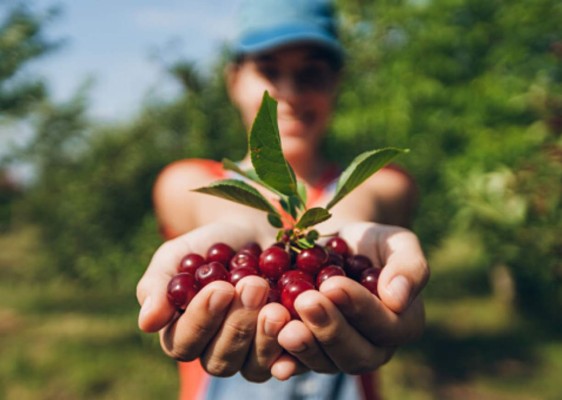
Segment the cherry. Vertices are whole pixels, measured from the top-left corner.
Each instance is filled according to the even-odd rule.
[[[346,276],[344,269],[340,266],[336,265],[329,265],[319,270],[321,271],[317,274],[316,281],[316,286],[318,289],[323,282],[331,277],[336,276]]]
[[[191,273],[183,272],[174,276],[169,282],[167,288],[167,297],[170,304],[178,311],[182,312],[196,295],[199,289],[199,286],[194,276]]]
[[[285,285],[281,293],[281,302],[287,309],[290,313],[293,319],[300,319],[300,318],[294,307],[294,302],[299,295],[304,292],[308,290],[314,290],[314,285],[308,281],[302,280],[295,280]]]
[[[303,250],[297,255],[296,260],[296,267],[299,269],[314,275],[319,271],[328,259],[328,254],[326,250],[322,247],[318,245],[314,245],[312,248],[308,248]]]
[[[289,270],[284,273],[277,281],[277,286],[281,291],[284,287],[284,286],[290,282],[297,280],[305,280],[311,282],[309,283],[314,283],[314,279],[312,275],[308,273],[301,270]]]
[[[241,250],[234,255],[230,261],[230,269],[233,270],[242,267],[250,267],[258,270],[259,264],[258,257],[254,256],[253,254],[248,251]]]
[[[249,242],[242,246],[243,247],[239,249],[239,252],[243,252],[251,254],[257,258],[259,258],[260,254],[261,254],[262,250],[261,246],[256,242]]]
[[[209,262],[216,261],[221,263],[226,266],[228,266],[235,253],[235,251],[230,246],[224,243],[220,242],[212,245],[207,251],[206,257],[206,261]]]
[[[345,264],[345,258],[340,254],[328,251],[328,258],[325,264],[326,265],[337,265],[343,268]]]
[[[357,281],[359,281],[361,276],[362,272],[367,269],[373,267],[372,263],[369,258],[363,255],[353,255],[348,257],[346,261],[345,270],[348,276]]]
[[[364,270],[361,275],[360,282],[363,286],[367,288],[370,292],[378,297],[378,282],[381,270],[377,268],[372,267]]]
[[[335,236],[336,237],[332,237],[326,242],[325,247],[329,252],[333,253],[338,254],[344,257],[348,257],[351,254],[347,242],[343,239],[339,237]]]
[[[230,284],[231,282],[234,286],[236,285],[238,281],[247,276],[254,275],[258,275],[258,273],[257,269],[249,267],[250,266],[243,266],[230,271],[229,278]]]
[[[205,263],[205,259],[200,255],[196,253],[189,253],[183,257],[178,266],[178,272],[188,272],[194,274],[197,269],[198,268]]]
[[[290,255],[283,249],[274,245],[262,251],[259,260],[259,269],[264,277],[275,280],[279,278],[283,273],[289,269],[291,264]]]
[[[201,287],[203,287],[214,281],[220,280],[227,281],[229,280],[229,274],[227,270],[223,264],[217,261],[212,261],[208,263],[201,266],[197,269],[195,273],[195,277]]]

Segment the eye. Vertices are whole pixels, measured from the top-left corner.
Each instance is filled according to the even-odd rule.
[[[259,74],[263,76],[266,80],[274,81],[278,79],[280,75],[280,72],[278,68],[272,65],[258,65],[257,69]]]
[[[330,69],[323,66],[309,66],[299,71],[296,75],[296,80],[299,87],[303,89],[316,90],[325,90],[329,89],[331,83],[333,78],[333,74]]]

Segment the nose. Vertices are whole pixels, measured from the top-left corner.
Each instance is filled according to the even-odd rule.
[[[274,87],[274,92],[272,96],[279,100],[281,100],[289,102],[293,102],[297,100],[302,91],[295,78],[295,77],[290,74],[284,74],[275,82]]]

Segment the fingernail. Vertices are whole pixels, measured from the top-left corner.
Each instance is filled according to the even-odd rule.
[[[230,304],[232,298],[232,294],[233,293],[221,290],[215,290],[211,295],[209,302],[209,311],[212,313],[218,313],[224,311]]]
[[[242,288],[240,296],[242,304],[244,308],[250,310],[254,310],[260,308],[267,294],[267,292],[263,286],[259,286],[246,284]]]
[[[141,319],[149,312],[152,307],[152,299],[151,297],[147,297],[143,303],[139,314],[139,319]]]
[[[393,278],[387,287],[387,292],[393,297],[401,304],[405,307],[409,304],[410,288],[410,283],[404,276],[400,275]]]
[[[310,320],[314,325],[321,326],[327,325],[329,321],[329,317],[325,309],[320,305],[318,304],[310,308],[305,311],[306,315],[306,319]]]
[[[283,323],[282,321],[276,321],[268,319],[266,319],[264,325],[264,332],[266,336],[274,338],[277,337],[281,327],[282,327]]]

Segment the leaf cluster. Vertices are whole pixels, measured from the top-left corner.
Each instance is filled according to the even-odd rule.
[[[283,155],[277,121],[277,102],[265,92],[258,112],[252,126],[249,137],[249,148],[253,169],[244,171],[235,163],[225,158],[223,163],[224,167],[239,174],[245,180],[235,179],[220,180],[207,187],[195,189],[195,191],[216,196],[258,209],[266,212],[270,224],[277,228],[287,228],[291,236],[289,240],[298,244],[302,247],[310,247],[317,238],[316,234],[309,235],[309,228],[327,220],[331,217],[329,210],[368,178],[398,155],[408,151],[395,148],[377,149],[363,153],[356,157],[340,176],[334,194],[325,207],[307,208],[305,187],[298,181],[292,168]],[[284,222],[283,217],[278,208],[262,195],[252,184],[257,185],[277,195],[281,209],[290,217],[290,221]]]

